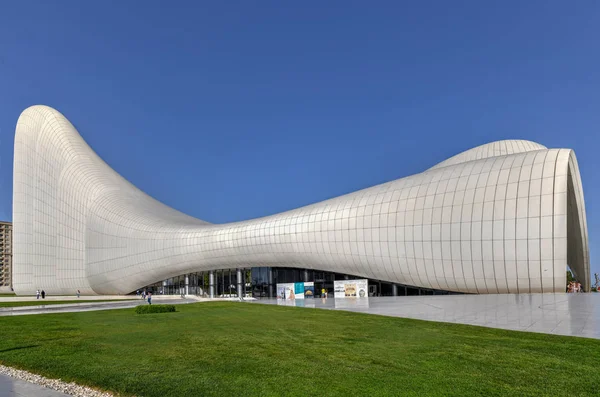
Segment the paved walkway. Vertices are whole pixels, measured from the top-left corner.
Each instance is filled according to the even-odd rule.
[[[43,298],[36,299],[36,296],[0,296],[0,302],[14,302],[37,301],[41,303],[48,301],[65,301],[88,300],[131,300],[140,299],[140,296],[130,295],[96,295],[86,296],[82,295],[78,299],[76,295],[47,295],[44,300]],[[173,295],[174,298],[179,296]],[[164,297],[164,295],[160,295]]]
[[[473,325],[504,329],[593,338],[600,339],[600,293],[586,293],[574,294],[559,293],[553,294],[473,295],[451,295],[332,299],[310,299],[290,301],[271,299],[259,299],[253,303],[308,307],[335,310],[343,310],[390,316]]]
[[[64,397],[69,395],[32,383],[12,378],[4,375],[0,375],[0,397]]]
[[[0,307],[0,316],[24,315],[73,312],[79,312],[105,310],[127,308],[131,308],[148,303],[145,300],[138,299],[136,300],[105,302],[94,302],[84,303],[62,304],[27,306],[5,307]],[[152,299],[153,304],[177,304],[194,303],[199,300],[178,297],[165,299],[157,298]]]
[[[79,312],[132,308],[141,305],[147,304],[147,300],[143,300],[139,297],[136,299],[132,299],[124,301],[94,302],[44,305],[7,307],[0,307],[0,316],[25,315],[57,313]],[[201,298],[189,295],[183,299],[178,295],[171,296],[155,295],[152,299],[152,304],[184,304],[200,302],[219,301],[238,301],[238,298]]]

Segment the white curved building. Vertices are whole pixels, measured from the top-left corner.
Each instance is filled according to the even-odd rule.
[[[19,294],[30,294],[39,288],[51,294],[71,294],[78,289],[84,294],[123,294],[168,278],[197,271],[239,267],[274,266],[324,270],[419,287],[469,293],[564,292],[567,264],[588,291],[590,270],[584,198],[575,153],[568,149],[550,149],[529,141],[516,140],[495,142],[465,151],[421,173],[280,214],[242,222],[214,225],[178,212],[148,196],[115,172],[88,146],[71,123],[61,113],[44,105],[27,108],[18,119],[15,138],[13,219],[14,223],[14,290]]]

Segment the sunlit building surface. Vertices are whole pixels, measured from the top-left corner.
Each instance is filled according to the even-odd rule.
[[[39,288],[51,294],[71,294],[78,289],[84,294],[125,294],[150,285],[168,291],[175,284],[218,293],[237,292],[260,279],[266,296],[278,278],[327,282],[325,278],[358,277],[385,283],[393,295],[399,289],[488,294],[504,293],[565,292],[567,265],[588,291],[591,282],[584,197],[575,153],[569,149],[549,149],[537,143],[520,140],[497,141],[465,151],[418,174],[275,215],[229,224],[211,224],[170,208],[142,192],[114,171],[91,149],[64,115],[44,105],[27,108],[18,119],[15,139],[13,221],[13,287],[18,294],[30,294]]]

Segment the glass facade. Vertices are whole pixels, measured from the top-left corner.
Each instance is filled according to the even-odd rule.
[[[308,269],[289,268],[279,267],[256,267],[249,269],[241,269],[241,278],[240,282],[243,296],[257,298],[271,298],[275,297],[276,284],[281,283],[306,282],[315,282],[315,297],[320,297],[324,288],[331,297],[334,293],[334,280],[361,279],[365,277]],[[178,276],[153,284],[141,289],[152,292],[153,294],[178,295],[188,294],[203,297],[210,297],[210,272],[207,271]],[[369,279],[369,296],[396,296],[458,294],[452,292],[420,288],[395,283],[395,291],[392,283]],[[214,297],[238,297],[237,290],[237,269],[220,269],[214,271]],[[186,276],[187,278],[187,291],[186,288]]]

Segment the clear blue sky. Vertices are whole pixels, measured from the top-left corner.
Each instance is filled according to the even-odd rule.
[[[593,271],[600,271],[594,254],[600,241],[599,186],[600,66],[600,2],[512,1],[497,2],[423,1],[358,2],[206,1],[19,1],[3,1],[0,10],[0,219],[11,219],[13,127],[21,111],[32,104],[47,104],[60,110],[75,124],[84,138],[113,168],[150,195],[188,214],[215,223],[242,220],[276,213],[419,172],[460,151],[495,140],[514,138],[534,140],[549,147],[572,147],[578,156],[586,199]]]

